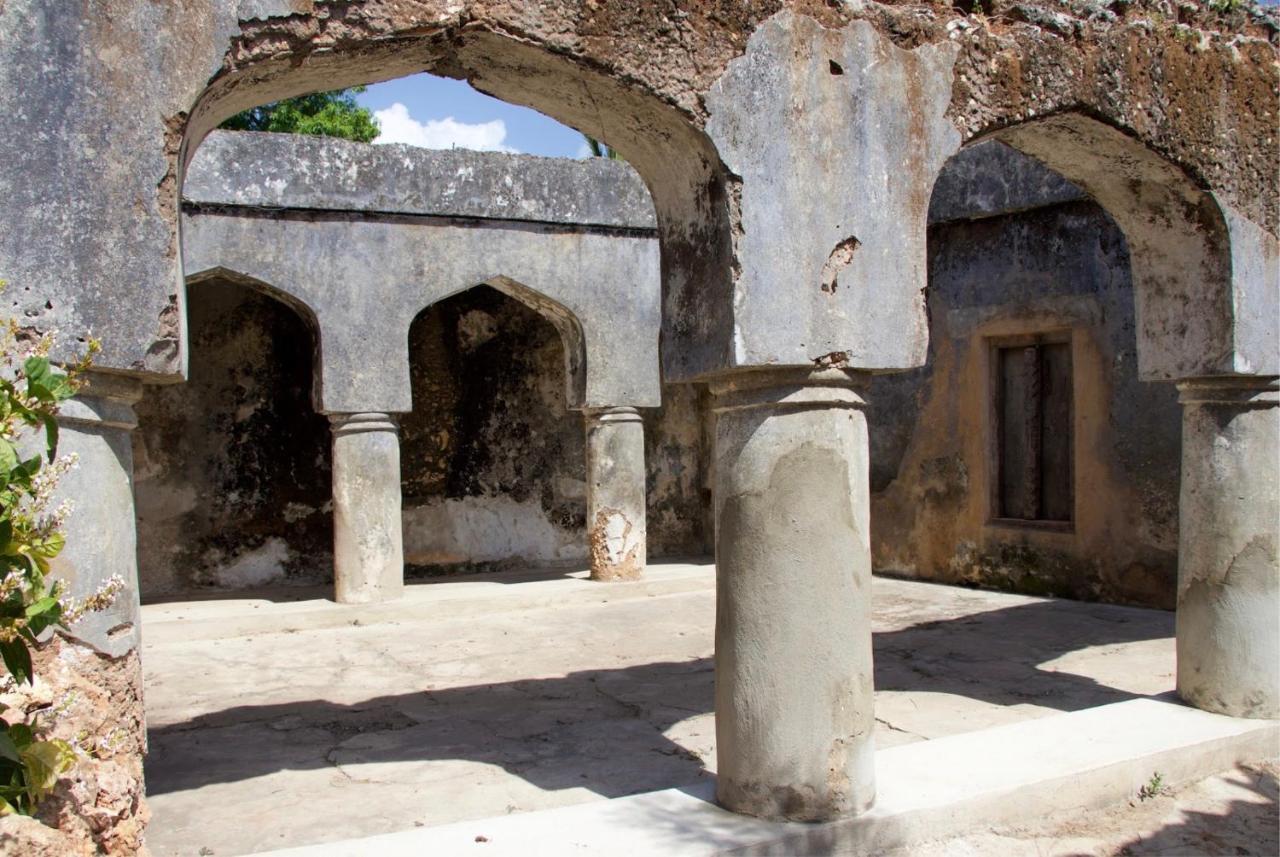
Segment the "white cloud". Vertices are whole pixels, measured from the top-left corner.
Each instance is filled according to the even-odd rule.
[[[518,153],[517,149],[504,144],[507,131],[504,121],[500,119],[474,124],[461,123],[450,117],[419,122],[410,115],[407,107],[397,101],[387,108],[375,111],[381,130],[374,143],[399,143],[433,149],[463,148],[484,151],[494,151]]]
[[[587,142],[584,140],[580,145],[575,157],[579,159],[589,158],[594,156]]]

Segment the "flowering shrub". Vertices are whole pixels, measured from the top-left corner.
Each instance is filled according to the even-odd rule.
[[[65,597],[61,581],[49,584],[50,561],[59,554],[65,543],[62,527],[71,506],[65,502],[51,509],[53,492],[59,477],[75,464],[74,456],[57,456],[59,405],[82,387],[81,375],[100,346],[92,340],[84,357],[65,372],[54,368],[48,357],[53,337],[27,338],[15,320],[9,319],[0,330],[0,657],[8,674],[2,681],[7,688],[33,683],[31,647],[50,628],[67,626],[87,612],[104,608],[123,584],[115,579],[78,604]],[[45,731],[36,715],[0,707],[0,814],[15,812],[30,814],[63,773],[75,763],[76,751],[68,742],[44,737]],[[24,458],[26,448],[35,452]]]

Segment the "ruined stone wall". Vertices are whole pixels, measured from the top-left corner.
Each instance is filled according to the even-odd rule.
[[[1140,382],[1137,377],[1133,291],[1124,236],[1100,207],[1047,181],[1040,190],[1064,201],[1030,211],[934,224],[929,231],[929,309],[931,336],[927,366],[907,373],[877,377],[871,392],[873,556],[876,570],[922,578],[1028,592],[1172,607],[1175,595],[1180,415],[1174,385]],[[1071,532],[991,523],[992,424],[989,355],[991,337],[1071,329],[1074,413],[1075,517]]]
[[[525,562],[548,563],[580,562],[586,558],[585,523],[586,493],[583,417],[566,406],[563,344],[557,330],[533,310],[491,288],[479,286],[433,306],[419,316],[410,331],[414,411],[401,419],[406,563],[423,567]],[[664,392],[664,408],[645,411],[649,476],[649,538],[651,555],[700,554],[709,549],[704,490],[706,453],[703,444],[701,411],[696,387],[671,384]]]
[[[199,588],[233,589],[273,583],[322,583],[333,579],[328,420],[311,408],[312,337],[303,320],[281,302],[226,280],[210,280],[190,288],[191,380],[185,385],[150,389],[138,408],[141,426],[135,433],[140,575],[146,597]],[[401,417],[405,552],[409,573],[495,567],[511,562],[574,563],[586,560],[583,416],[566,408],[564,347],[557,329],[528,307],[488,287],[478,287],[434,305],[416,319],[410,334],[414,411]],[[698,555],[710,551],[704,394],[692,385],[668,385],[662,409],[646,410],[650,555]]]
[[[315,413],[311,404],[313,337],[304,320],[282,302],[226,280],[212,279],[189,287],[188,326],[193,347],[189,383],[148,389],[138,406],[139,428],[133,433],[140,584],[145,595],[207,587],[245,587],[278,581],[321,582],[330,573],[332,542],[328,419]]]

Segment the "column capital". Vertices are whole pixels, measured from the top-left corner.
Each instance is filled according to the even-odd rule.
[[[327,415],[331,423],[331,428],[334,435],[347,435],[368,432],[398,432],[398,422],[395,415],[387,412],[358,412],[354,413],[331,413]]]
[[[865,408],[865,392],[871,373],[837,368],[781,367],[748,370],[720,375],[708,382],[713,398],[713,409],[718,413],[756,408],[766,408],[774,410],[797,410],[836,407],[859,409]]]
[[[1243,407],[1274,407],[1280,403],[1280,379],[1275,376],[1240,375],[1222,375],[1183,378],[1175,383],[1179,393],[1179,402],[1183,404],[1222,404]]]
[[[608,407],[599,407],[583,408],[583,414],[588,423],[616,423],[641,422],[642,418],[637,408],[626,406],[612,406]]]
[[[137,417],[132,407],[142,398],[144,386],[137,378],[126,375],[89,371],[84,376],[85,386],[72,398],[61,404],[58,417],[59,423],[65,425],[94,426],[132,431],[137,425]]]

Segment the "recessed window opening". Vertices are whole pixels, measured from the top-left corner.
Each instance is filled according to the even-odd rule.
[[[993,490],[994,518],[1004,521],[1070,524],[1074,517],[1071,347],[1067,333],[992,342],[995,445]]]

